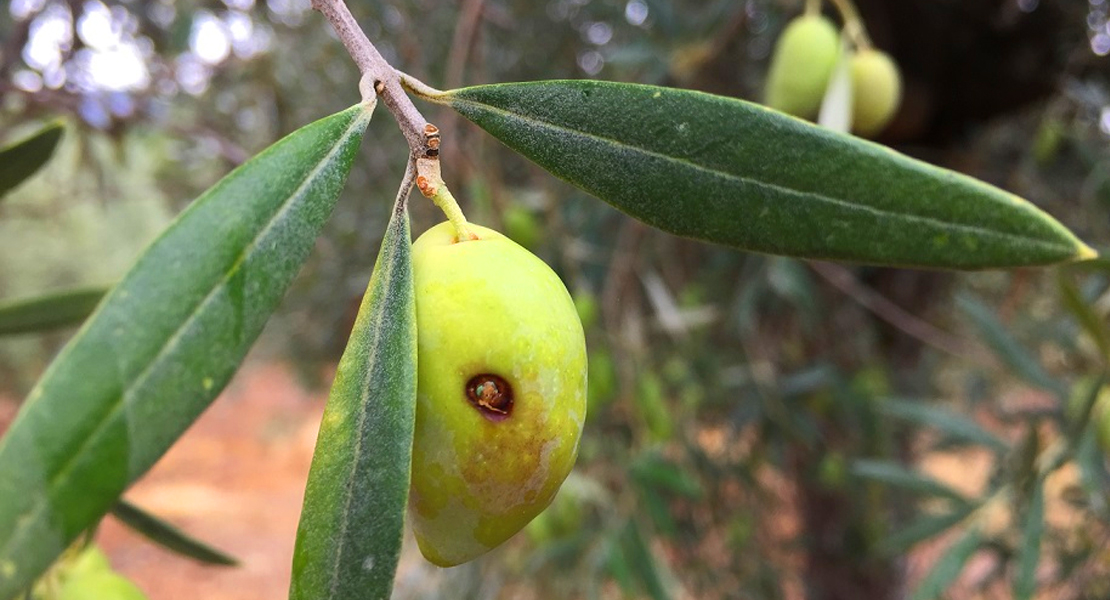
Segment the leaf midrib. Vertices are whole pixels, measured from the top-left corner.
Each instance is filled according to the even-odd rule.
[[[354,494],[354,476],[357,472],[363,446],[364,436],[360,434],[365,431],[365,424],[369,412],[366,408],[369,400],[371,386],[362,384],[358,400],[359,412],[357,422],[357,434],[350,462],[350,469],[343,486],[344,493],[343,508],[340,518],[338,541],[335,552],[332,573],[329,584],[329,598],[336,597],[341,580],[340,573],[343,551],[346,546],[344,542],[350,522],[350,509]],[[374,319],[366,327],[373,327],[374,333],[371,346],[371,360],[367,361],[367,380],[372,376],[373,368],[379,358],[373,350],[377,348],[383,333],[384,311],[375,310]],[[382,293],[377,297],[383,302],[390,297],[395,267],[393,254],[397,249],[391,249],[386,268],[382,274],[384,283]],[[391,224],[386,234],[390,236],[396,235]]]
[[[686,168],[776,192],[796,195],[804,200],[832,205],[873,214],[877,216],[927,224],[969,232],[982,236],[1012,240],[1053,250],[1064,249],[1074,254],[1076,248],[1060,245],[1046,240],[959,223],[911,213],[902,213],[850,202],[846,200],[790,188],[780,185],[709,168],[683,158],[668,155],[596,134],[570,128],[534,117],[453,95],[446,100],[450,103],[464,104],[485,109],[495,113],[543,128],[547,128],[563,133],[609,144],[679,165]]]
[[[253,255],[259,244],[298,200],[303,196],[307,189],[342,150],[354,132],[358,131],[365,118],[364,114],[357,115],[330,151],[309,173],[297,189],[283,202],[281,207],[244,249],[221,279],[166,341],[145,368],[123,391],[75,452],[68,458],[55,475],[48,480],[40,499],[15,519],[18,523],[0,555],[9,557],[9,552],[30,525],[37,522],[41,514],[49,504],[50,493],[66,479],[85,450],[98,440],[103,432],[128,403],[129,397],[150,375],[169,352],[176,347],[180,339],[203,310],[227,284],[248,258]]]

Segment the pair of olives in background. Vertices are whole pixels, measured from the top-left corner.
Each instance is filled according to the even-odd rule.
[[[842,45],[839,31],[829,19],[819,15],[804,15],[793,20],[785,29],[776,43],[769,70],[764,103],[770,107],[802,118],[811,119],[816,117],[835,69],[842,58]],[[861,136],[873,137],[881,133],[894,116],[901,100],[902,88],[901,78],[897,65],[889,55],[879,50],[869,47],[860,49],[843,58],[849,61],[852,95],[852,131]]]

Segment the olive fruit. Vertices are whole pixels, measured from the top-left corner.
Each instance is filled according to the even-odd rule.
[[[853,94],[852,128],[854,132],[861,136],[870,137],[880,133],[892,119],[900,103],[902,90],[901,77],[897,66],[890,56],[884,52],[873,49],[865,49],[855,54],[850,60]]]
[[[786,27],[776,43],[770,64],[765,96],[765,104],[770,107],[799,117],[811,119],[816,117],[840,53],[840,39],[836,26],[828,19],[819,15],[804,15],[795,19]]]
[[[64,577],[68,578],[73,577],[78,577],[88,574],[106,571],[111,571],[111,566],[107,557],[96,545],[91,545],[86,548],[69,563],[65,566],[64,573]]]
[[[105,570],[80,574],[65,581],[58,593],[57,600],[147,600],[145,594],[128,579],[112,571]]]
[[[453,226],[445,222],[425,232],[412,246],[418,340],[418,386],[410,503],[412,528],[423,556],[439,566],[454,566],[478,557],[513,536],[549,504],[575,462],[586,409],[587,364],[584,333],[570,295],[556,274],[538,258],[495,230],[469,225],[477,239],[458,242]]]

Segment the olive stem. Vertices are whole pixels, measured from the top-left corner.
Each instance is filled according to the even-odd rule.
[[[438,154],[428,147],[424,131],[428,123],[401,87],[399,76],[393,67],[385,60],[360,27],[343,0],[312,0],[312,7],[326,18],[356,64],[364,80],[360,88],[365,97],[372,88],[396,119],[409,145],[414,157],[418,158]]]
[[[839,13],[844,23],[844,32],[856,47],[859,50],[864,50],[872,48],[872,44],[863,22],[859,15],[858,10],[851,0],[830,0]]]
[[[435,205],[441,209],[455,230],[456,238],[458,242],[477,240],[478,238],[470,229],[467,221],[456,200],[440,176],[439,163],[436,159],[432,165],[428,163],[429,159],[417,159],[417,172],[422,173],[416,177],[416,185],[423,195],[432,200]]]
[[[415,106],[402,85],[402,74],[391,66],[378,51],[360,27],[343,0],[312,0],[312,7],[324,15],[356,64],[362,76],[359,87],[364,102],[371,102],[376,94],[394,116],[408,143],[410,150],[410,159],[397,201],[398,206],[402,207],[414,180],[419,189],[441,209],[455,228],[459,240],[478,239],[470,231],[458,203],[450,193],[441,177],[439,155],[440,137],[438,128],[427,121]],[[442,93],[417,81],[422,90]]]

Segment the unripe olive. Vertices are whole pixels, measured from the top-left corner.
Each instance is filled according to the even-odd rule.
[[[147,600],[145,594],[128,579],[112,571],[95,571],[75,576],[65,581],[58,593],[57,600]]]
[[[785,29],[776,43],[770,64],[765,96],[765,104],[770,107],[799,117],[811,119],[816,116],[840,53],[840,42],[838,30],[831,21],[821,15],[804,15],[793,20]]]
[[[90,545],[65,566],[64,573],[65,578],[79,577],[85,575],[94,573],[111,571],[111,565],[106,555],[96,545]]]
[[[441,566],[453,566],[475,558],[510,538],[548,505],[575,462],[586,409],[587,366],[584,333],[569,293],[556,274],[542,261],[501,234],[483,227],[469,226],[479,239],[457,242],[453,227],[445,222],[424,233],[412,246],[418,339],[418,391],[411,486],[411,522],[420,550],[429,561]]]
[[[890,56],[884,52],[873,49],[866,49],[854,55],[850,62],[853,92],[853,109],[852,130],[860,136],[871,137],[881,132],[894,116],[901,100],[902,88],[901,76],[896,64]]]

